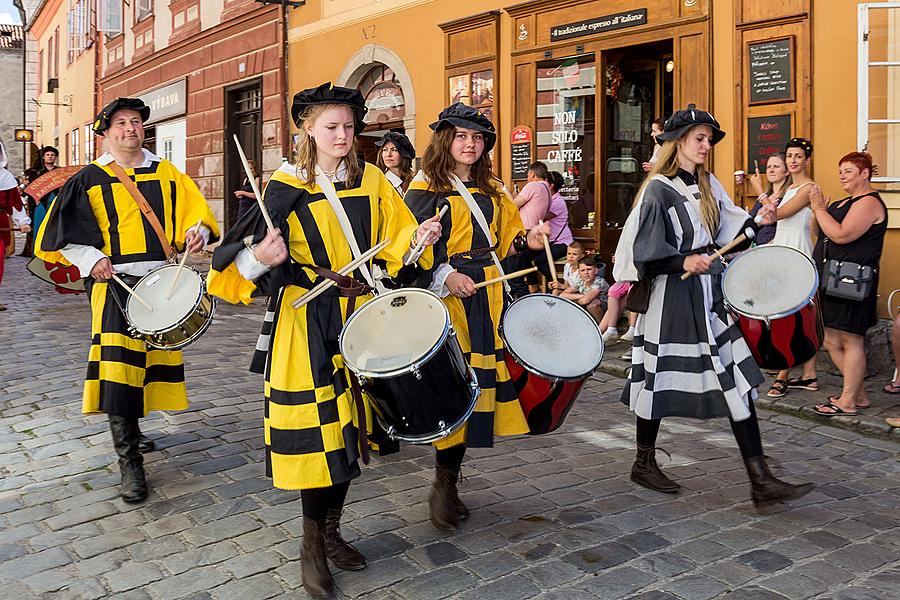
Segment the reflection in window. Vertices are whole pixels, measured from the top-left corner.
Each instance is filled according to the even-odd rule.
[[[568,204],[570,225],[575,228],[594,228],[595,217],[594,213],[595,201],[594,182],[595,112],[596,69],[593,54],[578,57],[537,63],[537,124],[536,131],[537,159],[545,162],[551,171],[559,171],[564,177],[564,186],[560,193]]]

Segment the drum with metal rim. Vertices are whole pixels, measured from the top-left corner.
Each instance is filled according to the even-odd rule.
[[[354,372],[370,398],[374,414],[389,437],[395,440],[417,444],[430,443],[449,436],[461,427],[472,414],[480,391],[474,371],[467,365],[450,321],[449,313],[440,298],[427,290],[408,288],[383,293],[356,310],[346,322],[340,337],[339,347],[346,366]]]
[[[178,350],[197,340],[212,324],[216,306],[216,299],[208,294],[202,276],[191,267],[185,265],[175,282],[179,266],[174,264],[166,264],[150,272],[133,287],[134,291],[149,305],[149,309],[130,295],[125,308],[125,316],[129,323],[132,336],[144,340],[150,347],[166,350]]]
[[[561,426],[583,386],[601,362],[605,348],[596,321],[583,307],[569,300],[547,294],[530,294],[515,301],[505,311],[501,321],[500,334],[505,346],[505,361],[515,387],[532,435],[548,433]]]

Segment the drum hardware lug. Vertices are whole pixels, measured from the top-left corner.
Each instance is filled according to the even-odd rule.
[[[394,426],[390,424],[385,431],[386,434],[389,438],[394,439],[396,434],[396,430]]]
[[[411,371],[417,380],[422,380],[422,375],[420,371],[420,365],[416,364],[412,366],[412,370]]]
[[[363,387],[367,385],[368,381],[368,377],[367,377],[363,375],[357,375],[357,379],[360,386]]]
[[[439,430],[443,430],[442,431],[446,429],[446,424],[444,420],[439,420],[438,422],[438,426]]]

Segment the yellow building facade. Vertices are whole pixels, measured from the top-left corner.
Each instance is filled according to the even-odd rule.
[[[56,147],[60,153],[58,165],[88,164],[95,156],[95,140],[91,127],[97,112],[95,86],[98,77],[96,32],[92,25],[93,2],[89,0],[47,0],[38,7],[27,27],[37,42],[36,96],[26,101],[36,104],[37,110],[34,137],[34,142],[38,147],[50,145]]]
[[[889,229],[885,247],[880,290],[883,300],[900,285],[900,269],[891,259],[900,249],[900,2],[782,0],[776,3],[744,0],[645,0],[639,3],[616,0],[538,0],[523,2],[376,0],[308,0],[307,5],[292,12],[288,28],[290,92],[328,80],[361,88],[378,113],[366,129],[403,128],[421,150],[430,138],[429,124],[452,99],[461,99],[490,111],[500,134],[495,159],[498,173],[509,185],[519,182],[524,161],[541,159],[566,176],[571,222],[577,236],[593,244],[608,259],[643,173],[639,166],[653,151],[648,132],[651,120],[693,103],[714,113],[728,134],[715,150],[713,168],[738,203],[752,205],[749,185],[736,183],[734,171],[746,171],[794,135],[808,138],[814,143],[813,176],[832,198],[844,196],[837,177],[838,158],[851,151],[868,149],[879,168],[875,181],[889,209]],[[880,302],[880,313],[887,315],[886,302]]]

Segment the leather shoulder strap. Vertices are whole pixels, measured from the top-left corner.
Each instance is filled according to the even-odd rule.
[[[157,235],[167,258],[171,259],[176,255],[174,250],[168,240],[163,227],[151,207],[130,177],[128,177],[120,165],[114,160],[108,165],[110,168],[138,205],[140,210],[152,227]]]

